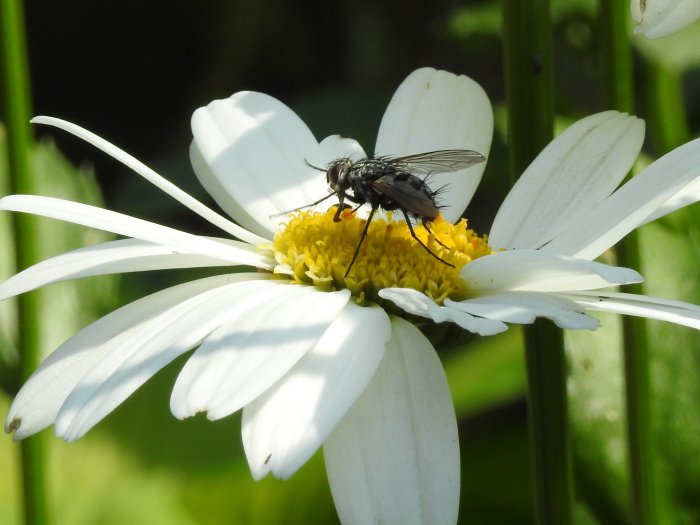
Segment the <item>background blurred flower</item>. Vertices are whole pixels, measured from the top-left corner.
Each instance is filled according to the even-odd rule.
[[[700,3],[696,0],[632,0],[630,5],[632,17],[636,25],[634,32],[651,39],[664,37],[676,32],[688,26],[700,18]]]

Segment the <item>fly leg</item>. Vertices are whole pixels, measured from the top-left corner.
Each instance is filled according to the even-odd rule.
[[[377,208],[372,208],[372,209],[367,219],[359,241],[352,258],[350,263],[344,275],[346,279],[359,253],[362,244],[367,234],[370,223]]]
[[[423,220],[422,223],[423,226],[430,235],[432,235],[436,242],[446,249],[450,250],[450,248],[440,241],[438,237],[429,229],[427,221]]]
[[[402,210],[407,224],[410,232],[412,236],[428,253],[441,262],[449,266],[454,268],[454,265],[444,260],[434,253],[417,237],[410,221],[410,219],[406,211]]]

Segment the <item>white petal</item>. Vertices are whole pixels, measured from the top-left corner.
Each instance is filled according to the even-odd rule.
[[[270,270],[273,266],[268,258],[234,246],[203,237],[190,234],[154,223],[89,205],[55,198],[29,195],[13,195],[0,199],[0,210],[24,212],[66,221],[167,246],[185,253],[195,253],[228,261],[235,264],[247,264]]]
[[[151,295],[131,303],[111,313],[90,325],[70,339],[48,356],[20,390],[13,402],[4,427],[7,432],[16,429],[15,439],[20,439],[33,434],[52,424],[65,400],[88,371],[98,364],[113,349],[109,342],[124,333],[138,331],[140,327],[177,304],[194,296],[230,282],[235,277],[224,275],[195,281],[176,286]],[[236,279],[257,278],[257,274],[237,274]]]
[[[644,137],[644,122],[636,118],[612,110],[581,119],[555,138],[537,157],[522,175],[506,197],[498,212],[489,235],[489,244],[495,248],[539,248],[558,234],[567,224],[587,220],[592,209],[611,194],[634,164],[642,145]]]
[[[391,332],[391,327],[387,314],[379,307],[361,307],[349,302],[346,307],[315,345],[282,380],[244,409],[242,427],[243,444],[254,479],[260,479],[270,472],[276,477],[286,479],[305,463],[321,445],[360,395],[375,372],[384,354]]]
[[[643,221],[642,225],[664,216],[676,210],[700,201],[700,176],[682,188],[672,196],[650,216]]]
[[[593,210],[588,218],[571,225],[543,249],[586,259],[594,259],[654,214],[676,195],[683,192],[689,185],[693,185],[700,175],[700,139],[696,139],[670,152],[653,163],[634,177]]]
[[[549,292],[593,289],[607,287],[614,285],[635,283],[644,281],[641,275],[633,270],[536,250],[513,250],[494,253],[475,260],[463,267],[460,273],[470,291],[478,296],[486,292],[497,292],[511,290]]]
[[[667,36],[684,28],[700,18],[700,2],[696,0],[631,0],[631,15],[637,25],[633,31],[637,34],[641,34],[647,38],[652,39]]]
[[[119,148],[91,132],[67,121],[51,117],[41,116],[32,119],[31,123],[43,124],[53,126],[68,132],[86,141],[124,164],[172,197],[193,211],[230,234],[252,244],[259,244],[266,240],[247,231],[204,205],[147,166]]]
[[[367,156],[363,149],[356,140],[342,137],[339,135],[331,135],[322,140],[315,151],[310,152],[308,158],[306,159],[308,163],[323,171],[325,176],[326,167],[329,161],[346,157],[354,161],[359,160]]]
[[[653,297],[623,293],[591,293],[579,292],[575,294],[566,294],[566,296],[589,309],[636,316],[665,321],[693,328],[700,329],[700,309],[697,305]]]
[[[193,142],[190,152],[195,171],[201,182],[222,208],[228,212],[237,222],[263,236],[269,236],[284,218],[276,214],[311,203],[328,193],[324,175],[306,164],[305,159],[318,151],[318,143],[306,125],[291,109],[272,97],[256,92],[239,92],[227,99],[214,101],[194,112],[192,119]],[[320,168],[332,159],[325,159]]]
[[[403,288],[386,288],[379,291],[379,296],[392,302],[408,313],[431,319],[436,323],[445,322],[453,322],[465,330],[485,336],[503,332],[507,329],[507,325],[499,321],[475,316],[457,309],[443,307],[437,304],[426,295],[416,290]]]
[[[248,298],[229,314],[227,321],[194,353],[178,377],[171,399],[171,410],[176,417],[182,418],[207,411],[209,419],[220,419],[238,410],[261,394],[282,377],[314,345],[345,306],[351,295],[347,290],[326,293],[307,286],[286,286],[273,290],[274,295],[258,292],[255,297]]]
[[[90,276],[161,269],[188,268],[231,265],[229,261],[200,255],[174,252],[172,248],[135,239],[124,239],[99,244],[67,252],[36,264],[13,276],[0,285],[0,300],[17,295],[56,282]],[[235,245],[243,250],[251,251],[250,245],[220,239],[219,241]]]
[[[242,283],[236,274],[229,276],[233,282],[190,298],[151,318],[133,330],[121,333],[106,343],[110,348],[99,362],[84,375],[64,403],[56,419],[55,427],[57,435],[69,441],[78,439],[114,409],[155,373],[174,359],[198,344],[210,333],[228,319],[228,312],[237,307],[237,302],[265,287],[286,286],[278,281],[262,280],[247,280]]]
[[[340,521],[345,524],[366,524],[370,523],[452,525],[457,521],[460,487],[460,459],[456,420],[451,396],[440,361],[429,342],[420,331],[405,321],[392,318],[393,335],[384,358],[368,387],[324,444],[324,454],[328,477]]]
[[[445,306],[459,310],[473,315],[510,323],[527,324],[533,323],[537,317],[544,317],[550,319],[560,328],[596,330],[600,325],[598,320],[587,315],[585,309],[572,300],[552,294],[529,292],[506,292],[457,302],[449,299],[445,300]]]
[[[488,158],[493,131],[493,113],[489,99],[482,88],[470,78],[428,68],[422,68],[411,73],[398,88],[385,113],[380,126],[375,151],[376,155],[406,155],[446,149],[457,149],[474,150]],[[439,204],[445,206],[441,211],[448,220],[455,221],[461,216],[475,191],[485,167],[484,162],[464,170],[449,174],[435,174],[426,180],[433,190],[449,184],[448,190],[441,195]]]

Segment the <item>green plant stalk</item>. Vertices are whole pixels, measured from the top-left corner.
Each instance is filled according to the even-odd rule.
[[[653,131],[652,137],[657,151],[663,154],[687,142],[691,137],[684,104],[684,98],[682,76],[680,72],[669,69],[662,64],[653,63],[646,66],[648,93],[647,113],[650,117]]]
[[[528,383],[528,409],[534,484],[535,509],[537,522],[541,525],[566,525],[572,522],[573,480],[571,458],[566,383],[566,364],[563,337],[563,332],[548,321],[539,320],[525,329],[525,353]],[[506,92],[508,107],[508,139],[511,182],[515,180],[553,137],[554,103],[550,9],[548,0],[504,0],[503,5],[504,33],[504,57]]]
[[[12,193],[34,193],[30,167],[30,150],[32,142],[29,126],[30,110],[30,93],[22,0],[0,0],[0,38],[2,50],[2,78],[3,110],[8,132],[9,188]],[[21,442],[20,447],[25,523],[36,525],[46,523],[45,471],[44,448],[40,435]],[[32,293],[21,296],[18,300],[18,320],[19,372],[20,380],[24,381],[37,366],[40,355],[40,316],[38,294]],[[16,267],[23,268],[39,260],[39,236],[34,217],[17,214],[13,216]]]
[[[623,316],[622,321],[628,456],[630,483],[630,509],[633,523],[637,525],[649,525],[661,522],[661,505],[655,485],[655,459],[653,439],[651,406],[650,351],[647,338],[646,323],[642,318]],[[609,108],[632,113],[634,105],[632,52],[628,26],[629,10],[623,2],[600,2],[601,62],[605,96]],[[634,231],[619,243],[616,249],[619,266],[641,269],[641,262],[638,233]],[[625,288],[630,293],[643,293],[642,284],[637,284]]]

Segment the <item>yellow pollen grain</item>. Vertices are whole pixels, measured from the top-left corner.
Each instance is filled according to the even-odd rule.
[[[368,299],[376,301],[378,290],[391,287],[411,288],[424,293],[440,304],[447,298],[458,300],[465,297],[466,289],[458,273],[462,267],[477,258],[491,253],[485,236],[480,237],[467,227],[465,219],[453,224],[439,217],[428,225],[431,233],[422,225],[413,226],[419,239],[436,255],[454,266],[450,266],[436,259],[414,240],[405,221],[394,220],[390,212],[383,217],[373,219],[354,263],[347,277],[344,277],[367,221],[357,217],[349,210],[342,211],[340,222],[334,222],[335,206],[325,212],[300,211],[293,214],[285,226],[276,233],[272,247],[278,266],[275,272],[286,274],[295,282],[333,289],[348,289],[361,301]]]

